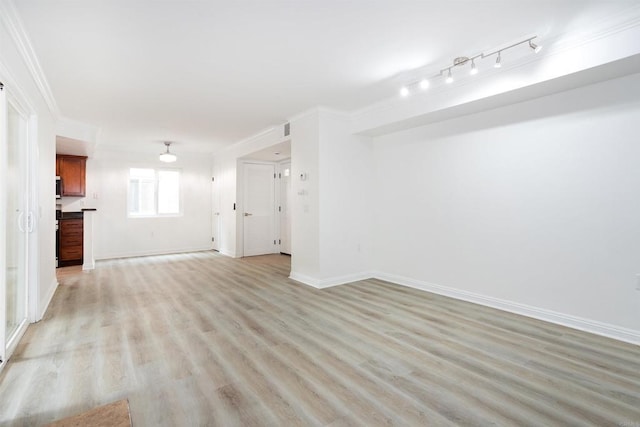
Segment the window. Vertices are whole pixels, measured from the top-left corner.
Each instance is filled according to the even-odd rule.
[[[131,168],[129,175],[129,195],[128,212],[130,217],[143,217],[180,214],[180,171],[169,169]]]

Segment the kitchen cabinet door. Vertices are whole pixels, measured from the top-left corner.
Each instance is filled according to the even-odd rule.
[[[62,196],[85,197],[86,157],[82,156],[57,155],[58,171],[61,178],[62,186]]]

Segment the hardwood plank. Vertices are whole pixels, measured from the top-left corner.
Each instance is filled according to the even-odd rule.
[[[77,427],[82,426],[105,427],[130,427],[131,425],[128,404],[127,400],[121,400],[116,402],[98,407],[77,415],[57,421],[47,425],[47,427]]]

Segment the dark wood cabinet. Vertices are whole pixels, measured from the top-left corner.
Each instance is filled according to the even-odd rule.
[[[61,179],[61,196],[84,197],[85,191],[86,161],[87,157],[83,156],[61,155],[56,155],[56,168],[57,174]]]
[[[83,262],[83,218],[74,218],[70,219],[59,219],[59,266],[61,267],[73,265],[81,265]]]

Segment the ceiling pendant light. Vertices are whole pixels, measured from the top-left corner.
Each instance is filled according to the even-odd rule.
[[[542,49],[542,46],[540,45],[538,45],[532,42],[532,40],[529,40],[529,46],[535,53],[539,53]]]
[[[477,74],[478,72],[478,70],[475,64],[475,60],[472,59],[471,61],[471,65],[470,74],[473,75]]]
[[[495,68],[501,68],[502,64],[501,63],[501,52],[499,51],[497,55],[496,61],[494,65]]]
[[[452,76],[451,69],[450,67],[448,70],[448,73],[445,82],[448,83],[452,83],[454,80]]]
[[[166,152],[161,153],[159,156],[159,160],[166,163],[171,163],[176,161],[178,157],[174,154],[170,153],[169,148],[171,144],[171,142],[164,142],[164,143],[166,147]]]

